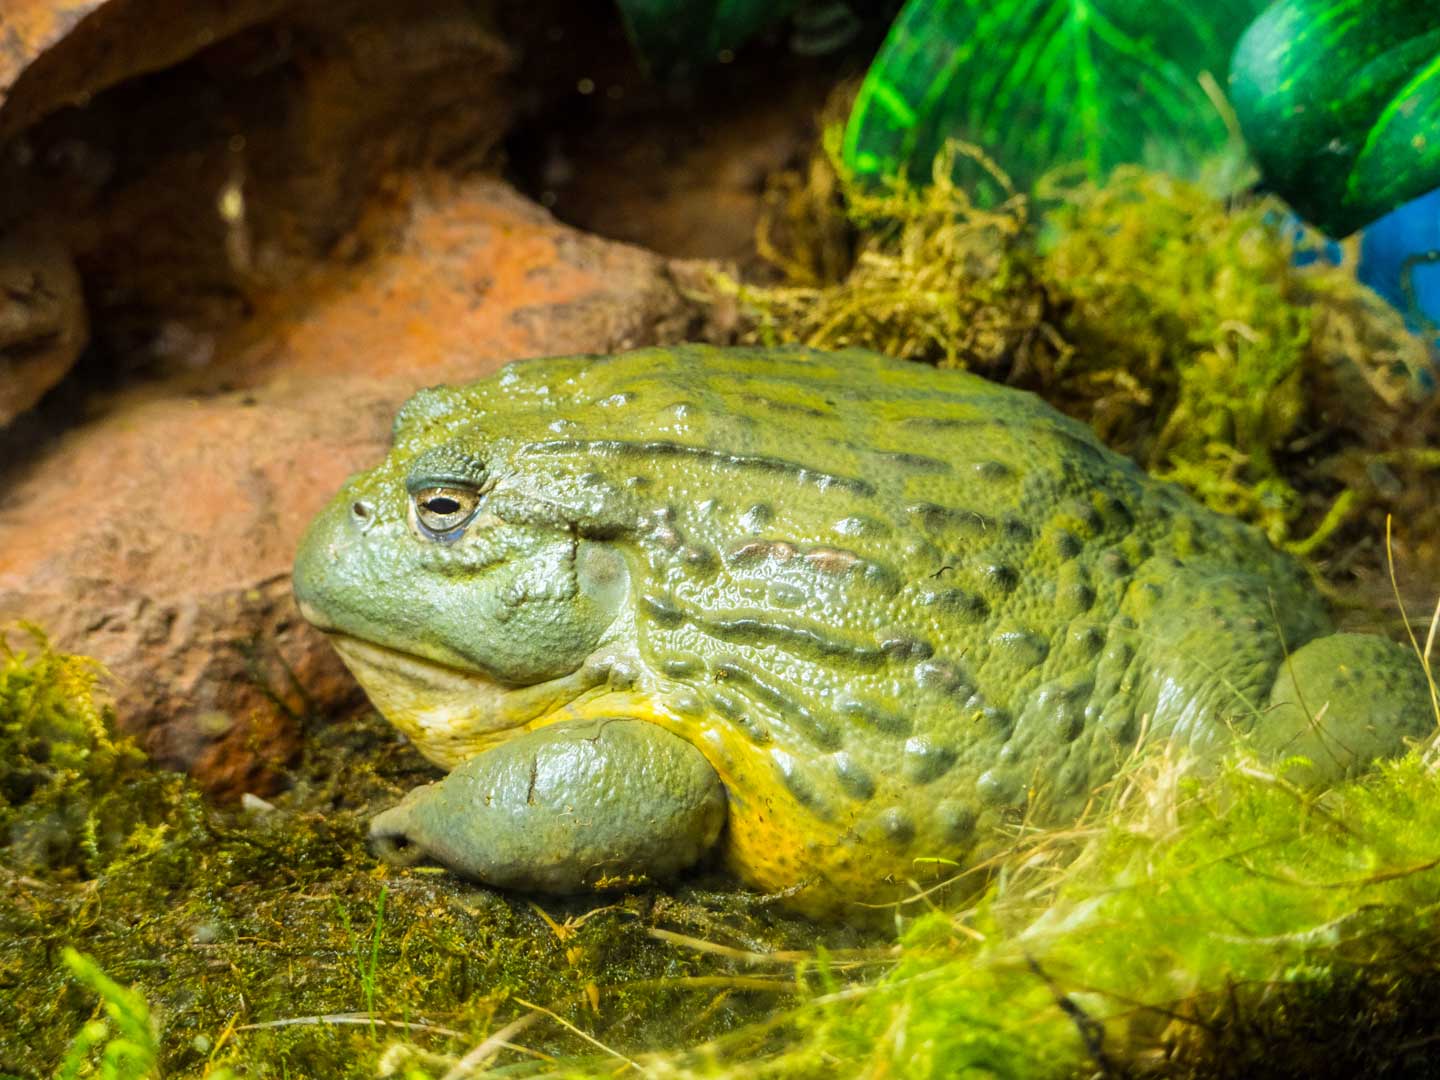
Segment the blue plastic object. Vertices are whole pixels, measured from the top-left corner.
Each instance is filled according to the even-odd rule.
[[[1412,329],[1430,336],[1440,343],[1440,188],[1397,208],[1367,226],[1362,233],[1358,275],[1361,281],[1394,304],[1405,316]],[[1407,294],[1403,283],[1408,262],[1411,292]]]

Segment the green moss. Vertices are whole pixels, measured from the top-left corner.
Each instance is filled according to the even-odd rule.
[[[771,965],[741,974],[745,954],[731,945],[728,970],[707,972],[692,949],[657,949],[649,927],[665,922],[742,944],[758,913],[722,910],[700,893],[589,911],[559,906],[547,914],[430,877],[400,876],[381,914],[382,883],[348,895],[348,918],[305,918],[306,907],[333,910],[334,895],[272,900],[245,914],[260,892],[238,899],[219,937],[165,944],[162,963],[180,963],[193,1002],[131,958],[132,981],[149,985],[168,1074],[211,1075],[225,1062],[244,1076],[443,1076],[471,1051],[488,1049],[472,1075],[601,1077],[629,1074],[631,1060],[647,1075],[808,1077],[841,1075],[1028,1078],[1092,1075],[1218,1076],[1425,1075],[1434,1060],[1422,1035],[1439,1020],[1440,800],[1435,799],[1433,746],[1324,794],[1304,793],[1242,755],[1215,776],[1195,775],[1187,763],[1156,757],[1139,763],[1078,830],[1022,837],[979,903],[955,913],[910,903],[899,952],[859,954],[866,980],[854,981],[856,956],[809,949],[793,972]],[[79,973],[111,1012],[123,1005],[138,1043],[150,1018],[142,1003],[92,970]],[[256,1017],[285,1006],[328,1007],[329,1023],[292,1010],[280,1026],[249,1028]],[[372,978],[378,1025],[357,1008]],[[586,1033],[607,1051],[569,1034],[566,1024]],[[647,1053],[658,1041],[689,1049]]]
[[[1271,199],[1218,200],[1192,185],[1134,168],[1120,168],[1102,185],[1053,178],[1036,201],[1014,194],[991,208],[978,208],[951,180],[954,154],[973,156],[1009,191],[1002,175],[973,147],[953,146],[936,161],[932,182],[919,188],[897,178],[878,191],[852,182],[837,165],[834,134],[807,174],[778,184],[759,246],[783,278],[778,284],[744,283],[720,276],[717,289],[738,299],[750,319],[746,339],[830,347],[861,346],[920,361],[963,367],[1037,391],[1059,407],[1090,422],[1105,440],[1157,474],[1177,480],[1210,506],[1259,524],[1273,540],[1319,562],[1365,544],[1374,569],[1383,515],[1395,512],[1417,534],[1434,524],[1433,483],[1435,420],[1422,391],[1432,377],[1425,342],[1406,331],[1398,314],[1354,279],[1353,264],[1296,266],[1295,254],[1318,246],[1319,237],[1284,225],[1284,206]],[[1373,467],[1381,452],[1389,455],[1386,469]],[[1425,483],[1404,484],[1423,471]]]
[[[96,692],[103,671],[91,660],[51,652],[39,630],[26,628],[17,646],[7,634],[0,634],[0,836],[4,837],[9,865],[23,872],[52,872],[69,876],[91,876],[118,857],[142,857],[153,841],[158,823],[147,821],[142,809],[123,795],[124,781],[143,774],[143,756],[129,740],[111,737],[112,713]]]
[[[1176,480],[1215,509],[1254,521],[1276,542],[1304,552],[1317,550],[1341,523],[1359,493],[1339,490],[1308,449],[1321,445],[1327,456],[1342,443],[1363,447],[1377,416],[1416,416],[1429,364],[1423,341],[1406,331],[1399,315],[1357,283],[1351,271],[1320,262],[1296,269],[1296,253],[1318,248],[1323,238],[1299,230],[1283,231],[1284,207],[1268,198],[1225,204],[1194,187],[1133,168],[1117,171],[1106,184],[1063,187],[1046,223],[1052,234],[1039,263],[1061,335],[1071,350],[1047,390],[1091,417],[1102,435],[1158,474]]]
[[[148,1075],[438,1078],[468,1057],[499,1075],[623,1076],[634,1060],[646,1073],[671,1076],[1077,1076],[1093,1073],[1201,1076],[1419,1075],[1433,1060],[1417,1035],[1439,1021],[1440,817],[1433,745],[1325,794],[1304,793],[1244,756],[1210,777],[1161,755],[1136,762],[1077,829],[1018,837],[979,903],[957,913],[931,909],[921,897],[896,909],[904,932],[896,953],[780,914],[766,902],[693,884],[675,894],[637,894],[597,908],[589,898],[535,905],[429,873],[380,869],[364,851],[362,812],[290,805],[253,815],[219,813],[176,777],[130,773],[124,786],[157,803],[171,826],[142,859],[114,857],[83,881],[69,865],[22,875],[9,866],[0,923],[0,1070],[14,1074],[140,1078]],[[39,716],[72,743],[63,752],[86,764],[117,744],[93,698],[95,668],[40,648],[27,658],[9,654],[10,676],[30,688],[23,708],[6,707],[7,731]],[[365,724],[348,734],[352,751],[371,763],[346,785],[359,802],[415,767],[381,728]]]
[[[716,279],[722,289],[737,296],[754,321],[747,339],[759,343],[801,342],[822,348],[866,347],[900,358],[939,362],[996,374],[1004,364],[1050,346],[1033,338],[1045,312],[1045,295],[1034,268],[1027,199],[1014,194],[997,206],[981,209],[952,181],[954,147],[935,162],[931,184],[921,187],[898,177],[879,193],[848,180],[838,167],[838,129],[830,129],[826,156],[816,159],[804,184],[793,182],[772,194],[773,215],[762,224],[758,249],[787,276],[786,284],[773,287],[745,285],[722,276]],[[1008,190],[1008,180],[976,150],[967,148]]]

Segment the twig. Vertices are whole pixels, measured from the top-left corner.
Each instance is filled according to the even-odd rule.
[[[1432,625],[1426,648],[1422,651],[1410,622],[1399,588],[1395,570],[1392,541],[1392,516],[1387,513],[1386,522],[1385,543],[1388,573],[1394,596],[1412,646],[1423,667],[1430,692],[1433,712],[1440,722],[1440,694],[1428,662],[1429,643],[1434,634],[1434,622],[1432,617]],[[1439,606],[1436,613],[1440,613]]]
[[[817,959],[816,953],[808,950],[782,950],[768,953],[742,949],[660,928],[647,929],[648,936],[667,943],[691,949],[698,952],[719,956],[750,965],[779,964],[787,965]],[[871,960],[875,959],[875,950],[837,950],[826,955],[829,960],[842,959]]]
[[[464,1032],[428,1023],[373,1019],[366,1014],[347,1013],[296,1017],[239,1025],[233,1030],[244,1031],[302,1025],[336,1024],[341,1025],[373,1025],[409,1030],[427,1031],[454,1037],[466,1037]]]
[[[643,1073],[641,1066],[633,1060],[607,1046],[569,1022],[553,1011],[516,997],[515,1000],[517,1004],[544,1014],[571,1032],[608,1054],[629,1065],[638,1071]]]
[[[1046,984],[1059,1008],[1074,1024],[1091,1058],[1099,1068],[1101,1075],[1107,1077],[1119,1075],[1114,1065],[1110,1060],[1103,1047],[1104,1025],[1092,1017],[1065,992],[1059,986],[1042,968],[1032,956],[1027,953],[1025,959],[1030,970]]]
[[[512,1037],[521,1033],[541,1017],[542,1013],[538,1010],[534,1010],[519,1017],[486,1038],[469,1051],[449,1070],[443,1075],[442,1080],[464,1080],[474,1070],[503,1048],[509,1046]]]

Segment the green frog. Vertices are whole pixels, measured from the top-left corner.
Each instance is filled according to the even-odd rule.
[[[1304,758],[1308,782],[1327,784],[1433,728],[1428,677],[1413,652],[1381,637],[1336,632],[1303,569],[1251,527],[1212,512],[1103,446],[1089,430],[1026,392],[861,351],[693,347],[520,361],[473,385],[422,390],[398,413],[389,457],[349,481],[308,530],[295,564],[294,587],[303,615],[326,632],[377,708],[449,775],[373,820],[374,841],[392,861],[434,858],[467,876],[507,888],[568,892],[667,878],[715,851],[741,880],[817,914],[895,896],[930,867],[976,860],[1019,823],[1069,823],[1140,748],[1168,745],[1212,761],[1240,736],[1275,760]]]

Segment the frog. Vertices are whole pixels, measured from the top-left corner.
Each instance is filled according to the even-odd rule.
[[[1212,511],[1104,445],[1088,427],[1020,388],[859,350],[689,345],[518,361],[473,384],[422,389],[399,410],[387,458],[348,480],[304,534],[292,578],[300,610],[331,642],[378,710],[448,776],[414,790],[370,823],[377,850],[399,866],[429,859],[493,887],[562,894],[667,881],[701,863],[818,917],[896,901],[940,871],[976,865],[1023,828],[1075,823],[1139,752],[1163,748],[1204,764],[1240,745],[1318,787],[1354,775],[1375,759],[1400,753],[1435,726],[1428,674],[1415,652],[1381,636],[1338,631],[1306,569],[1248,524]]]

